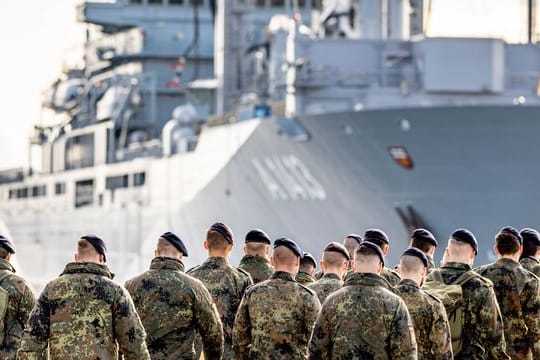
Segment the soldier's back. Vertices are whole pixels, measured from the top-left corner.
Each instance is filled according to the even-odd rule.
[[[235,359],[305,359],[307,355],[307,348],[312,328],[320,307],[316,294],[311,290],[296,282],[291,274],[283,272],[275,272],[270,279],[251,287],[247,290],[238,313],[234,329]]]
[[[418,347],[418,360],[422,360],[439,359],[444,360],[453,358],[451,338],[449,324],[444,306],[440,300],[420,289],[418,285],[413,281],[407,279],[403,279],[396,288],[397,292],[404,301],[412,318],[414,328]]]
[[[399,274],[394,270],[384,267],[380,275],[393,287],[397,286],[401,280],[401,278]]]
[[[223,342],[222,325],[210,295],[208,291],[200,281],[183,273],[184,268],[183,263],[178,260],[164,257],[157,257],[152,260],[150,270],[128,281],[125,286],[131,294],[139,315],[147,334],[147,343],[152,359],[182,359],[191,360],[195,358],[195,353],[193,346],[196,334],[200,332],[205,340],[208,359],[222,356]]]
[[[537,276],[540,277],[540,260],[537,259],[532,257],[525,257],[520,260],[520,264],[527,270],[531,272]]]
[[[411,320],[404,301],[388,289],[388,284],[380,275],[365,273],[367,274],[353,273],[348,276],[342,289],[332,294],[327,298],[317,319],[310,345],[310,359],[408,359],[412,360],[417,358],[416,342]]]
[[[492,281],[504,323],[504,331],[508,355],[514,359],[525,359],[540,358],[540,283],[537,277],[525,269],[517,262],[511,259],[501,258],[495,262],[476,269],[478,273]]]
[[[272,275],[273,269],[268,259],[264,257],[259,256],[245,255],[241,260],[237,267],[249,273],[252,279],[255,284],[266,280]]]
[[[322,304],[329,295],[338,290],[342,288],[344,281],[336,274],[333,273],[324,274],[320,279],[309,285],[308,286],[311,290],[315,291],[321,303]]]

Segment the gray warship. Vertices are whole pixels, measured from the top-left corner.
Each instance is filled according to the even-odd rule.
[[[316,255],[328,241],[340,241],[345,234],[373,227],[384,229],[392,240],[388,263],[395,263],[413,227],[428,227],[438,238],[442,247],[451,231],[464,226],[474,232],[481,243],[478,264],[492,259],[492,235],[504,225],[540,227],[539,189],[536,176],[539,172],[540,103],[539,98],[540,49],[535,42],[533,7],[529,10],[529,43],[509,44],[497,38],[432,38],[425,36],[426,6],[422,0],[347,1],[283,0],[117,0],[113,2],[83,2],[78,9],[79,20],[87,25],[83,67],[67,69],[44,95],[43,106],[55,114],[55,123],[36,125],[30,144],[41,151],[41,170],[10,169],[0,172],[0,216],[3,230],[16,241],[20,270],[37,286],[56,276],[73,256],[75,240],[84,233],[97,233],[109,242],[108,262],[120,282],[147,267],[158,235],[168,230],[178,233],[190,247],[188,266],[198,264],[205,256],[202,246],[205,230],[213,221],[224,221],[232,227],[239,243],[250,228],[263,227],[272,237],[290,236]],[[242,246],[236,246],[232,262],[239,260]]]

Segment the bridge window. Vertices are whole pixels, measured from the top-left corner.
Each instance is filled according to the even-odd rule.
[[[82,168],[86,167],[93,166],[94,162],[94,134],[83,134],[85,135],[80,135],[69,138],[66,142],[66,148],[65,161],[67,170]]]
[[[17,189],[10,189],[9,192],[9,199],[16,199],[17,197]]]
[[[33,186],[32,189],[32,197],[39,197],[46,196],[46,187],[45,185],[42,185],[38,186]]]
[[[58,195],[65,194],[66,192],[66,184],[63,182],[58,182],[60,183],[55,183],[55,194]]]
[[[144,186],[145,184],[145,172],[141,172],[139,173],[135,173],[133,176],[133,185],[136,187]]]
[[[115,176],[107,177],[106,180],[106,189],[109,190],[114,190],[120,188],[127,188],[128,186],[128,175],[122,175],[120,176]]]
[[[151,5],[161,5],[163,4],[163,0],[148,0],[148,3]]]
[[[267,1],[263,0],[255,0],[255,6],[258,7],[264,8],[266,4],[264,3]]]
[[[203,5],[203,0],[190,0],[190,4],[192,5],[196,5],[199,6]]]
[[[75,185],[75,207],[78,208],[90,205],[92,205],[94,200],[94,179],[90,179],[86,180],[77,181]]]
[[[27,198],[28,196],[28,189],[26,188],[19,188],[21,189],[17,189],[17,198]]]
[[[284,7],[285,5],[285,0],[271,0],[271,6],[274,7]]]
[[[172,5],[182,5],[184,4],[184,0],[169,0],[169,4]]]
[[[142,3],[142,0],[130,0],[129,3],[132,4],[137,4],[137,5]]]

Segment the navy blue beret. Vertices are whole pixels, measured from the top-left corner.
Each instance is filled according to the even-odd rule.
[[[259,229],[253,229],[247,233],[245,239],[245,243],[255,242],[256,243],[260,243],[271,244],[271,241],[268,235],[263,231]]]
[[[505,226],[507,227],[503,227],[499,232],[499,234],[501,233],[505,233],[510,234],[517,238],[520,244],[524,243],[523,242],[523,240],[518,230],[510,226]]]
[[[81,237],[81,239],[88,241],[95,249],[99,254],[103,255],[105,260],[106,260],[106,252],[107,250],[105,242],[100,238],[96,235],[92,234],[88,234]]]
[[[473,233],[466,229],[458,229],[452,233],[451,238],[457,241],[466,243],[470,245],[474,250],[476,256],[478,253],[478,243]]]
[[[421,260],[424,266],[424,267],[428,268],[429,263],[427,257],[424,252],[423,252],[419,249],[414,247],[410,247],[405,250],[401,256],[411,256],[416,257]]]
[[[377,229],[369,229],[364,232],[364,236],[363,237],[365,241],[369,241],[371,242],[375,241],[376,244],[382,242],[388,244],[389,244],[389,240],[387,235],[381,230]]]
[[[182,256],[188,257],[188,251],[185,245],[181,239],[175,234],[171,232],[166,232],[160,236],[162,238],[166,240],[170,243],[179,251],[184,255]]]
[[[436,239],[431,232],[425,229],[415,229],[411,235],[411,239],[416,240],[421,240],[431,244],[432,245],[436,247],[438,246],[438,243]]]
[[[10,253],[13,254],[15,254],[15,247],[13,243],[6,237],[2,235],[0,235],[0,245]]]
[[[312,254],[311,254],[308,252],[303,252],[303,255],[301,261],[302,262],[311,264],[315,269],[317,266],[316,261]]]
[[[529,242],[535,245],[536,246],[540,246],[540,234],[537,230],[530,228],[525,228],[521,230],[520,234],[523,238],[523,242]]]
[[[349,234],[344,238],[351,238],[355,240],[359,244],[363,241],[362,236],[358,234],[352,233],[353,234]]]
[[[214,231],[219,233],[229,244],[233,244],[234,242],[234,236],[232,231],[229,226],[225,224],[220,222],[216,222],[210,226],[209,231]]]
[[[342,254],[347,260],[350,260],[350,256],[347,250],[342,244],[335,242],[329,242],[331,243],[327,244],[323,251],[324,252],[334,252]]]
[[[288,238],[281,238],[274,241],[273,249],[274,248],[275,249],[280,246],[284,246],[288,248],[298,257],[302,258],[303,256],[303,251],[299,245],[294,241]]]
[[[365,240],[357,247],[356,251],[360,250],[362,248],[368,248],[372,250],[377,254],[381,261],[384,267],[384,255],[382,249],[376,244],[366,240]]]

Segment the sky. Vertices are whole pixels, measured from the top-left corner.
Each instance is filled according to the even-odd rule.
[[[76,22],[75,7],[82,0],[21,0],[13,1],[1,0],[0,5],[0,152],[0,169],[9,167],[28,166],[28,138],[32,125],[39,122],[41,114],[40,110],[41,96],[44,89],[56,79],[62,67],[64,59],[70,57],[84,38],[84,26]],[[499,37],[504,34],[509,41],[517,41],[526,37],[524,23],[526,0],[432,0],[432,12],[429,35],[434,36],[453,34],[457,36],[466,36],[473,33],[483,36]]]

